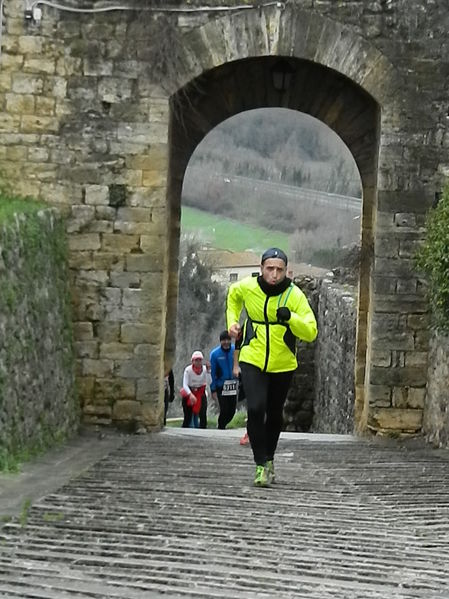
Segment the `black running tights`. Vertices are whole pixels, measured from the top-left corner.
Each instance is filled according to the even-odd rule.
[[[248,415],[247,429],[256,465],[263,465],[268,460],[273,460],[283,423],[283,408],[294,371],[278,373],[265,373],[251,364],[240,362],[242,379],[246,394]]]

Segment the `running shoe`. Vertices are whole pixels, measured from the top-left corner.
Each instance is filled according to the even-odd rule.
[[[245,446],[249,444],[249,437],[247,432],[242,436],[244,437],[241,437],[240,442],[239,440],[240,445]]]
[[[256,471],[254,481],[254,486],[260,487],[264,487],[268,486],[267,470],[266,470],[265,466],[259,465],[257,466],[256,467]]]
[[[275,473],[273,460],[268,460],[270,461],[267,461],[265,466],[267,473],[267,477],[269,484],[274,483],[275,481]]]

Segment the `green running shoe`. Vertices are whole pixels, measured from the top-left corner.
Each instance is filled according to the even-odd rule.
[[[273,460],[270,460],[266,462],[265,468],[267,472],[267,479],[269,484],[274,483],[275,481],[275,473]]]
[[[260,487],[264,487],[268,486],[267,470],[266,470],[265,466],[259,465],[257,466],[256,467],[256,471],[254,481],[254,486]]]

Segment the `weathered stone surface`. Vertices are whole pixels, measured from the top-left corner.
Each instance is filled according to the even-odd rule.
[[[389,430],[416,432],[421,429],[423,412],[419,409],[414,410],[410,409],[384,408],[377,408],[370,413],[369,422],[369,426],[376,430],[380,429]]]
[[[424,407],[423,429],[427,439],[435,446],[444,447],[449,447],[449,339],[448,335],[433,332],[430,342],[429,363],[427,381],[427,395]]]
[[[10,451],[14,456],[20,451],[26,452],[40,446],[47,446],[76,431],[79,421],[79,406],[74,377],[74,363],[68,283],[68,268],[63,258],[66,247],[64,224],[54,211],[42,210],[34,213],[17,215],[0,224],[0,444],[4,458]],[[85,382],[79,386],[84,392],[88,386]]]

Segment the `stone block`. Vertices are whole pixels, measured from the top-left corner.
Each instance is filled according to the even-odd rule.
[[[23,114],[21,120],[21,124],[20,131],[27,133],[44,133],[57,132],[59,128],[59,120],[55,117],[39,115],[33,115]]]
[[[107,343],[100,343],[100,358],[105,358],[113,360],[127,360],[132,358],[134,346],[132,344],[128,344],[121,342],[111,342]]]
[[[85,185],[85,202],[87,205],[100,206],[108,206],[109,200],[109,190],[108,186],[104,185]],[[111,213],[107,213],[110,217]],[[116,214],[114,212],[111,214]]]
[[[417,289],[417,278],[409,278],[405,279],[401,278],[397,278],[397,283],[396,292],[399,294],[412,294],[416,293]]]
[[[369,377],[370,384],[375,385],[398,386],[407,386],[418,387],[426,385],[427,375],[425,368],[405,367],[382,368],[375,366],[370,366]]]
[[[116,373],[120,378],[140,379],[148,377],[152,370],[152,366],[149,359],[144,360],[135,358],[130,360],[116,361]]]
[[[124,268],[124,258],[120,255],[107,252],[94,252],[92,260],[93,268],[97,270],[108,270],[111,277],[114,272],[120,273]]]
[[[95,210],[93,207],[82,205],[72,205],[70,217],[67,221],[66,229],[68,233],[81,232],[88,224],[91,221],[95,218]]]
[[[378,237],[375,241],[375,255],[379,257],[386,258],[397,258],[399,254],[399,247],[400,243],[399,239],[393,238],[391,236],[387,237]]]
[[[96,335],[99,340],[106,343],[111,342],[118,342],[120,339],[120,322],[101,322],[96,325]]]
[[[423,412],[419,409],[380,408],[372,410],[369,415],[368,424],[371,428],[378,429],[382,429],[402,431],[411,431],[415,432],[420,430],[422,426],[422,418]]]
[[[141,235],[140,242],[140,246],[143,252],[148,255],[153,255],[157,252],[158,253],[166,247],[167,241],[167,237],[160,235]]]
[[[407,295],[377,295],[376,293],[373,304],[374,308],[377,312],[405,314],[410,313],[426,313],[428,310],[428,303],[426,299],[417,295],[413,296]]]
[[[133,96],[133,80],[116,77],[102,77],[99,82],[98,87],[98,95],[101,101],[111,103],[111,104],[128,100]],[[119,139],[129,139],[133,136],[126,130],[126,125],[121,125],[120,130]],[[143,142],[147,142],[151,138],[147,136]]]
[[[107,252],[112,252],[120,254],[127,254],[139,248],[139,243],[140,239],[138,235],[127,235],[119,233],[113,234],[102,234],[102,251]],[[128,264],[128,256],[125,263]]]
[[[166,185],[166,174],[164,171],[152,170],[146,170],[142,172],[142,186],[152,188],[162,187]]]
[[[104,220],[94,219],[87,224],[85,230],[86,232],[95,233],[113,233],[114,227],[112,222],[108,220]]]
[[[157,328],[161,328],[150,324],[127,323],[121,324],[121,340],[125,343],[143,343],[148,342],[154,338]]]
[[[49,58],[45,58],[41,56],[37,58],[30,58],[32,57],[25,58],[23,68],[23,72],[39,73],[43,73],[51,75],[55,74],[56,68],[56,63],[55,59]]]
[[[116,209],[112,207],[108,206],[104,206],[96,205],[95,209],[96,217],[101,220],[111,220],[111,221],[115,220],[116,216]]]
[[[99,234],[75,234],[70,235],[68,240],[69,246],[70,251],[79,251],[96,250],[100,249],[101,245],[100,238]]]
[[[108,76],[112,75],[113,67],[113,62],[105,60],[102,57],[96,56],[94,57],[88,57],[83,59],[83,68],[82,68],[84,76]]]
[[[159,396],[163,400],[163,391],[162,380],[160,380],[156,377],[149,377],[145,378],[142,378],[137,381],[137,394],[136,396],[139,401],[146,401],[150,398],[157,403],[159,402]]]
[[[405,354],[405,366],[411,366],[426,367],[428,359],[428,353],[424,351],[407,351]]]
[[[414,335],[410,332],[407,333],[391,331],[389,332],[373,334],[372,341],[372,348],[380,351],[393,350],[414,350]]]
[[[90,403],[93,397],[94,391],[95,377],[87,377],[79,376],[77,379],[77,388],[78,394],[83,403]]]
[[[148,222],[129,222],[118,220],[114,222],[114,231],[116,231],[125,234],[136,234],[134,235],[150,234],[154,227],[155,226]]]
[[[105,287],[108,281],[109,277],[107,271],[89,270],[78,270],[75,276],[74,280],[76,285],[84,286],[85,285],[96,285],[101,288]]]
[[[78,341],[82,341],[89,340],[93,339],[93,326],[91,322],[73,322],[73,329],[74,339]]]
[[[94,340],[85,340],[81,341],[74,341],[74,348],[77,358],[83,359],[86,358],[95,359],[99,357],[99,345],[98,341]]]
[[[12,75],[12,91],[17,94],[33,94],[37,95],[42,94],[44,87],[44,80],[43,76],[28,74],[17,72]]]
[[[0,133],[9,133],[13,132],[18,131],[20,127],[21,119],[19,115],[2,115],[2,119],[0,121]],[[3,173],[7,175],[6,168],[6,164],[3,167]],[[19,137],[16,137],[17,141],[19,140]],[[13,165],[15,170],[16,166],[17,165]],[[5,143],[3,139],[3,143]]]
[[[94,388],[96,399],[105,400],[111,405],[116,399],[134,399],[136,395],[136,385],[134,381],[127,379],[121,379],[117,378],[101,379],[96,379]]]
[[[52,116],[56,116],[56,112],[55,110],[56,106],[56,102],[54,98],[50,98],[42,96],[38,96],[36,99],[35,111],[37,115]]]
[[[394,276],[405,278],[415,275],[416,271],[415,265],[413,261],[408,259],[380,258],[375,257],[375,266],[376,274],[381,273],[383,277]]]
[[[375,366],[383,367],[387,367],[391,366],[391,352],[384,350],[371,350],[371,364]]]
[[[34,114],[35,108],[35,96],[30,94],[24,94],[8,93],[5,95],[6,103],[6,109],[8,113],[15,114]]]
[[[147,253],[143,254],[131,254],[126,257],[126,270],[131,272],[135,271],[140,272],[150,272],[156,274],[161,274],[163,269],[163,264],[161,260],[157,258],[157,254],[152,254]]]
[[[140,288],[141,284],[141,278],[139,273],[133,272],[110,272],[110,285],[114,287],[125,288],[130,288],[128,287],[136,288]]]
[[[430,314],[411,314],[407,316],[407,326],[411,329],[415,330],[426,329],[429,327],[430,319]]]
[[[41,54],[43,46],[43,38],[39,36],[31,35],[22,35],[17,38],[18,44],[18,52],[21,54]]]
[[[110,377],[113,371],[113,361],[104,359],[91,359],[87,358],[82,360],[82,371],[84,376],[93,376],[101,378],[106,378]]]
[[[393,388],[392,403],[393,407],[398,408],[423,409],[424,405],[426,392],[425,388],[401,387],[399,388]]]
[[[84,420],[85,422],[109,424],[112,411],[112,407],[103,402],[98,404],[89,404],[84,406],[83,410]],[[104,420],[93,419],[85,420],[90,417],[97,417],[104,418]]]

